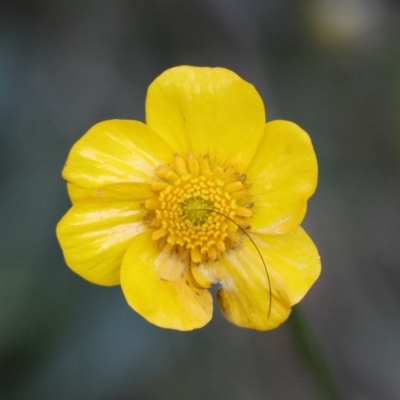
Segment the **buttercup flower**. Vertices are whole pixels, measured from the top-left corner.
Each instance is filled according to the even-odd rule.
[[[170,69],[159,76],[149,87],[146,102],[146,124],[137,121],[121,120],[104,121],[94,126],[72,147],[63,172],[73,206],[57,225],[57,234],[67,264],[73,271],[93,283],[109,286],[120,284],[129,305],[150,322],[161,327],[188,331],[203,326],[211,319],[213,306],[209,289],[214,283],[219,285],[217,300],[225,317],[238,326],[264,330],[275,328],[289,316],[291,306],[299,302],[320,275],[320,262],[316,247],[300,226],[306,211],[306,202],[315,190],[317,178],[317,164],[310,138],[300,127],[291,122],[279,120],[266,122],[263,102],[254,87],[227,69],[182,66]],[[263,262],[268,269],[269,281]]]

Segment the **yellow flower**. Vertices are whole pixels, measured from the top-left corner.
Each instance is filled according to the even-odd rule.
[[[306,202],[315,190],[317,178],[316,158],[308,135],[294,123],[278,120],[266,123],[263,102],[254,87],[227,69],[182,66],[167,70],[149,86],[146,103],[146,124],[137,121],[121,120],[104,121],[92,127],[72,148],[63,171],[73,206],[57,225],[57,235],[69,268],[93,283],[110,286],[120,284],[129,305],[150,322],[161,327],[182,330],[190,330],[204,326],[212,317],[212,298],[208,288],[216,282],[220,287],[217,298],[222,311],[228,320],[239,326],[263,330],[275,328],[288,317],[292,305],[300,301],[319,276],[320,264],[318,253],[312,241],[300,226],[306,211]],[[270,284],[263,263],[263,259],[269,272]],[[253,244],[243,231],[253,239]]]

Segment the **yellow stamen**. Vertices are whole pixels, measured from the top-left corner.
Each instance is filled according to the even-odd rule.
[[[152,182],[151,187],[152,190],[156,192],[164,190],[168,185],[169,184],[162,182],[158,182]]]
[[[200,253],[197,248],[193,248],[192,250],[191,248],[191,257],[193,262],[196,263],[200,263],[201,261],[201,257]]]
[[[238,181],[236,181],[231,183],[230,183],[225,186],[225,191],[229,193],[238,191],[242,189],[243,187],[243,186],[242,182]]]
[[[186,163],[184,159],[179,155],[177,155],[179,154],[175,155],[175,161],[174,159],[175,165],[175,169],[176,173],[180,176],[186,175],[188,173]]]
[[[154,199],[147,199],[145,203],[145,208],[149,210],[158,210],[156,209],[160,208],[161,204],[158,200]]]
[[[218,250],[222,251],[221,252],[225,250],[225,244],[222,240],[218,240],[217,242],[217,246]]]
[[[213,247],[212,247],[208,249],[208,256],[211,261],[215,261],[217,257],[217,250]]]
[[[156,241],[157,240],[161,238],[167,234],[167,230],[166,230],[163,228],[162,228],[158,230],[154,232],[153,231],[152,238],[152,239]]]
[[[194,264],[206,263],[217,260],[227,248],[233,248],[239,241],[238,225],[245,230],[248,226],[244,219],[252,215],[252,211],[248,208],[247,187],[244,183],[243,175],[237,173],[237,165],[231,165],[224,168],[218,166],[211,169],[207,156],[196,158],[190,153],[186,159],[176,154],[171,167],[163,166],[158,167],[154,173],[165,182],[156,181],[152,183],[152,188],[156,196],[145,201],[143,206],[149,211],[144,218],[151,228],[156,228],[152,235],[152,239],[157,242],[157,247],[164,253],[176,252],[182,261]]]
[[[252,215],[252,211],[250,209],[243,207],[239,207],[237,208],[236,209],[236,215],[248,218],[249,217]]]
[[[189,153],[188,158],[188,162],[189,170],[193,178],[195,178],[199,175],[200,169],[199,162],[195,159],[191,153]]]
[[[161,178],[171,183],[172,183],[176,182],[179,178],[179,176],[173,171],[165,167],[161,167],[156,170],[156,174]]]

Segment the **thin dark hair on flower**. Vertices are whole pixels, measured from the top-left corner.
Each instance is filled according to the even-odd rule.
[[[232,222],[244,233],[254,246],[258,253],[262,261],[267,276],[269,291],[269,300],[268,319],[270,316],[272,304],[272,290],[269,272],[264,259],[258,247],[254,241],[248,233],[238,224],[231,218],[228,216],[216,210],[212,209],[197,209],[192,211],[204,211],[213,212],[223,216]]]

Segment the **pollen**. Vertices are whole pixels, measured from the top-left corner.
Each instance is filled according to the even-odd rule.
[[[245,176],[239,173],[235,164],[231,164],[224,166],[213,165],[210,161],[208,155],[196,158],[190,152],[186,158],[176,154],[170,166],[161,165],[156,169],[155,174],[158,179],[152,182],[151,188],[155,195],[142,203],[146,211],[145,221],[153,228],[152,238],[163,253],[177,252],[184,262],[205,263],[219,259],[223,252],[235,247],[239,243],[241,235],[241,229],[251,228],[245,220],[251,216],[252,212],[249,206],[248,189],[245,183]]]

